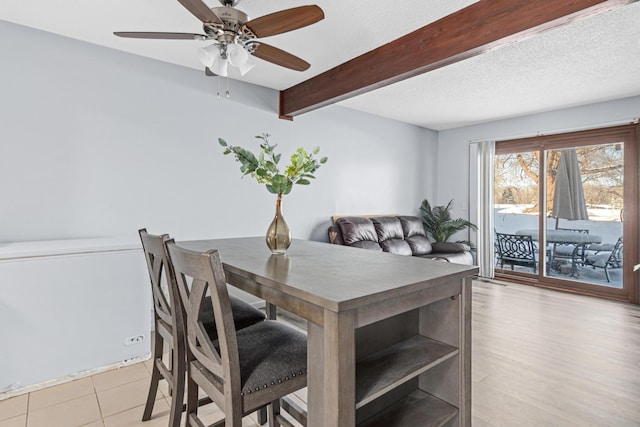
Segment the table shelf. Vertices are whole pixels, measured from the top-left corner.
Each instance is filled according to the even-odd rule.
[[[458,348],[422,336],[416,335],[370,355],[356,363],[356,405],[357,409],[371,402],[384,394],[459,353]]]
[[[439,427],[444,425],[449,421],[458,415],[459,409],[427,393],[417,390],[407,396],[391,405],[382,411],[358,424],[358,427],[413,427],[417,426],[426,427]]]

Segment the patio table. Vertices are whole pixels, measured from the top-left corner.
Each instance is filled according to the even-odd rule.
[[[566,230],[547,229],[545,238],[547,243],[554,243],[575,245],[572,257],[572,270],[571,277],[576,277],[577,273],[577,265],[575,256],[581,248],[583,250],[590,244],[602,242],[602,236],[597,235]],[[522,235],[531,236],[532,240],[537,241],[539,233],[538,229],[523,229],[515,232],[516,235]]]
[[[585,244],[598,243],[602,243],[602,237],[598,235],[574,232],[575,231],[564,230],[548,229],[546,233],[546,242],[551,243]],[[534,241],[538,240],[538,229],[525,229],[516,231],[515,234],[520,235],[526,235],[531,236]]]

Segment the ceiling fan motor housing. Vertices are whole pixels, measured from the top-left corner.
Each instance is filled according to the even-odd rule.
[[[239,27],[249,20],[247,14],[237,9],[229,7],[216,7],[211,9],[218,18],[224,22],[225,26],[230,26],[234,25]]]
[[[219,43],[223,45],[238,42],[242,44],[250,52],[254,51],[256,47],[246,44],[257,37],[244,25],[249,19],[246,13],[228,6],[220,7],[210,8],[214,13],[223,23],[205,23],[203,28],[208,37],[214,39]]]

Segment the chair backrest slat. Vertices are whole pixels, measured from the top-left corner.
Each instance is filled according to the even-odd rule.
[[[139,233],[141,240],[150,277],[155,314],[168,325],[174,325],[175,321],[173,314],[172,307],[177,306],[172,299],[175,297],[172,292],[169,278],[165,263],[166,256],[165,252],[164,241],[169,239],[169,235],[165,234],[158,236],[154,236],[147,233],[146,229],[140,229]]]
[[[166,243],[170,264],[175,276],[179,294],[185,310],[188,348],[188,360],[196,359],[213,373],[221,378],[224,384],[225,394],[239,395],[241,388],[241,383],[238,350],[235,327],[223,268],[217,251],[213,250],[205,253],[195,252],[178,246],[171,240]],[[217,347],[210,339],[200,318],[201,308],[205,298],[211,298],[218,336]],[[206,296],[209,290],[210,296]]]

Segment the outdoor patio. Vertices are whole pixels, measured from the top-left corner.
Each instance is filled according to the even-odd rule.
[[[599,237],[600,243],[613,245],[622,234],[622,223],[620,219],[620,210],[610,206],[588,206],[589,220],[562,220],[557,224],[555,218],[547,218],[547,230],[554,230],[557,225],[561,228],[587,230],[590,235]],[[622,268],[609,268],[610,283],[607,281],[604,269],[576,263],[576,270],[572,275],[571,261],[566,259],[557,263],[551,268],[547,268],[546,275],[550,277],[582,282],[615,288],[622,288]],[[496,231],[502,233],[516,233],[521,230],[538,230],[538,215],[526,213],[532,205],[500,205],[496,204],[494,214]],[[524,266],[515,266],[514,271],[533,274],[533,268]],[[505,271],[511,271],[511,266],[505,265]],[[547,253],[551,251],[552,245],[549,245]],[[499,269],[499,262],[496,262],[496,268]],[[595,253],[589,251],[587,246],[587,253]]]

